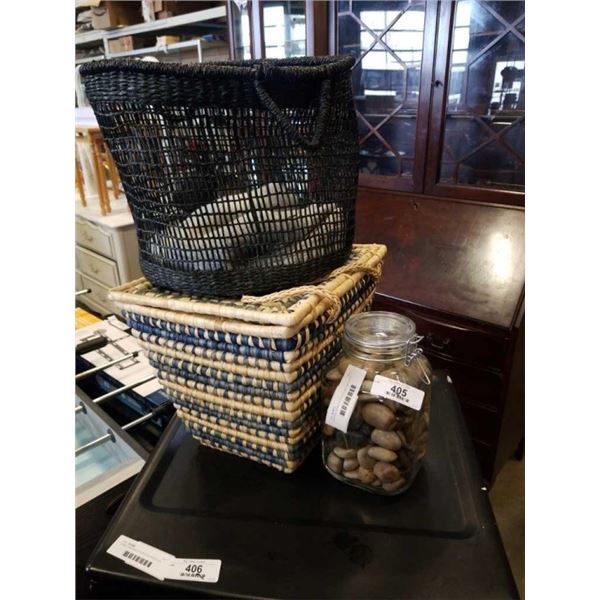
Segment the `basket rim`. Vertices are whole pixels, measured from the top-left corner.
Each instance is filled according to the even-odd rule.
[[[265,337],[289,338],[325,312],[331,303],[314,292],[299,292],[296,300],[282,311],[276,309],[282,305],[277,302],[266,303],[259,301],[239,306],[238,299],[221,298],[221,302],[215,303],[205,296],[194,296],[155,287],[144,276],[111,289],[108,297],[123,310],[192,326]],[[382,244],[353,244],[351,256],[345,264],[355,266],[358,272],[350,274],[327,275],[318,285],[337,294],[341,298],[356,286],[367,275],[366,271],[359,271],[360,266],[375,267],[383,262],[388,248]],[[263,310],[270,306],[272,310]]]
[[[287,79],[304,78],[325,78],[340,74],[351,68],[355,62],[354,57],[347,55],[335,55],[337,56],[298,57],[279,59],[256,59],[232,61],[219,61],[193,64],[171,63],[158,63],[127,58],[111,59],[86,63],[80,66],[80,76],[114,71],[179,76],[183,77],[196,76],[230,76],[243,77],[251,79],[261,78],[268,79],[274,76],[279,76]]]

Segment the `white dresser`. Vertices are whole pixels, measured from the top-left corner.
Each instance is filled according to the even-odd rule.
[[[137,237],[132,217],[122,194],[120,200],[111,199],[112,212],[106,216],[101,216],[96,200],[92,197],[88,201],[88,208],[76,203],[75,235],[76,243],[76,290],[88,288],[91,293],[80,296],[78,300],[100,314],[118,313],[118,309],[108,300],[108,292],[110,288],[132,280],[142,275],[139,265]]]

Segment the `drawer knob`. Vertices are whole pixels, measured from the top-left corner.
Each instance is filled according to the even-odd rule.
[[[90,270],[95,274],[99,273],[99,269],[95,266],[96,265],[90,264]]]
[[[430,333],[426,337],[426,341],[429,346],[437,350],[444,350],[448,346],[450,342],[450,338],[446,337],[447,338],[441,338]]]
[[[84,232],[83,235],[86,241],[91,242],[94,240],[94,237],[88,233],[86,232]]]

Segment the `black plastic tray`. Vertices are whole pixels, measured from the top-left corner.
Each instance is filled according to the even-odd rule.
[[[142,593],[148,597],[191,597],[196,596],[273,598],[519,598],[453,388],[442,374],[435,374],[428,456],[412,487],[403,495],[389,498],[369,494],[341,483],[325,472],[317,449],[298,472],[289,476],[248,461],[199,446],[174,419],[90,559],[87,569],[99,597],[104,594],[125,597]],[[180,557],[222,559],[220,581],[214,584],[179,581],[159,581],[105,553],[107,549],[121,533]]]

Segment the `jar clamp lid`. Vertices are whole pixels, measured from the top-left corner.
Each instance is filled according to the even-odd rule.
[[[416,334],[416,326],[412,320],[402,315],[385,311],[372,311],[354,315],[348,319],[344,329],[343,342],[354,354],[369,360],[380,361],[385,361],[395,356],[404,357],[407,365],[422,352],[417,344],[424,338]]]

